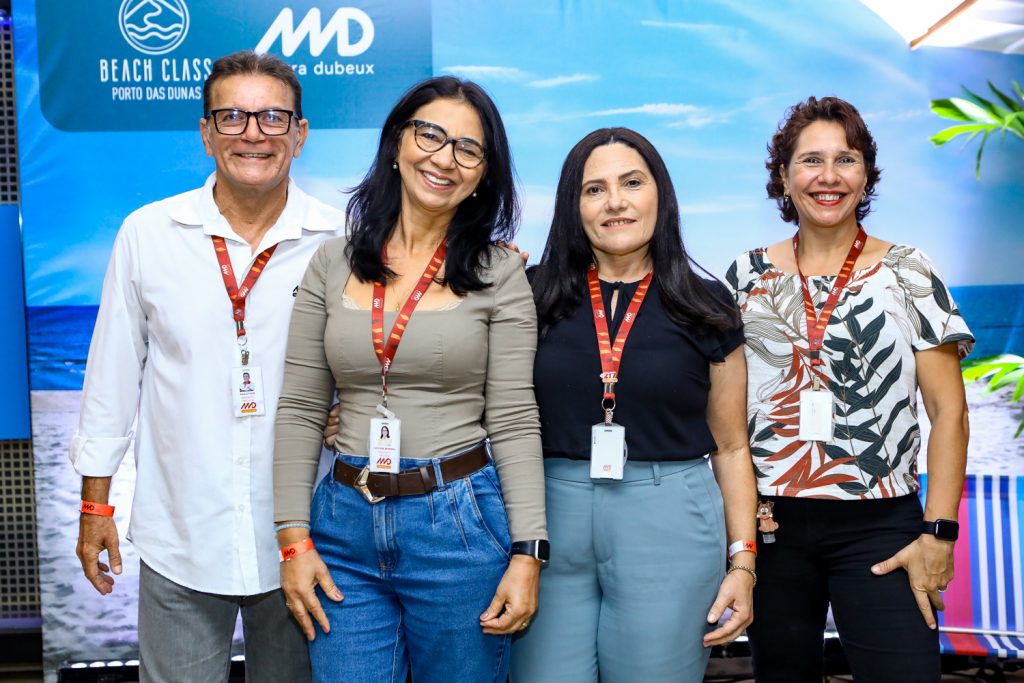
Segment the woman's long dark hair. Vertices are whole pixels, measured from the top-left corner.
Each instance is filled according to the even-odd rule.
[[[573,147],[563,165],[557,188],[552,223],[540,264],[531,280],[542,336],[556,322],[573,314],[587,295],[586,272],[595,259],[591,245],[582,226],[580,204],[584,167],[592,152],[598,147],[613,144],[624,144],[637,151],[649,167],[657,187],[658,211],[656,224],[648,250],[653,266],[654,275],[666,313],[675,324],[719,331],[736,328],[740,323],[738,312],[723,299],[712,292],[703,279],[695,273],[694,266],[714,278],[688,256],[682,241],[678,204],[670,176],[662,158],[650,142],[641,135],[627,128],[616,127],[594,130]]]
[[[358,186],[353,189],[348,207],[347,230],[347,254],[353,273],[362,281],[382,280],[396,276],[382,261],[382,252],[399,216],[401,207],[401,176],[393,167],[403,131],[417,109],[437,99],[452,99],[468,103],[479,115],[484,132],[486,155],[484,175],[476,189],[476,197],[467,197],[458,207],[448,229],[444,281],[458,296],[491,286],[480,278],[480,269],[490,264],[490,244],[497,240],[512,242],[519,219],[519,206],[515,185],[510,148],[502,120],[492,100],[481,87],[472,82],[448,76],[441,76],[418,83],[405,93],[389,114],[383,126],[374,163]]]

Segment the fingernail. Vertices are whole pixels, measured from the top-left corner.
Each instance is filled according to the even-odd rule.
[[[872,572],[878,574],[876,573],[880,573],[881,569],[880,565],[873,565],[871,569]]]
[[[485,621],[490,619],[492,618],[490,614],[487,612],[483,612],[485,613],[481,614],[480,619]]]
[[[717,621],[717,617],[713,611],[708,613],[707,617],[707,621],[709,622],[713,622]]]
[[[341,590],[334,590],[333,595],[334,599],[339,601],[343,599],[343,594],[339,591]]]

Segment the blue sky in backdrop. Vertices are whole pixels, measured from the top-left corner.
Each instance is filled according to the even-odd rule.
[[[1024,143],[1015,138],[988,142],[980,182],[974,179],[975,143],[934,148],[926,138],[948,124],[928,111],[929,99],[958,95],[961,83],[981,93],[987,80],[1008,91],[1011,79],[1024,82],[1024,57],[960,49],[924,48],[913,53],[893,30],[856,0],[778,0],[772,3],[696,0],[684,2],[498,2],[479,0],[433,0],[434,73],[455,73],[478,81],[492,93],[506,122],[522,187],[525,208],[519,242],[538,257],[544,244],[559,168],[569,148],[592,128],[623,124],[648,136],[666,159],[681,202],[685,239],[695,258],[719,275],[740,251],[782,239],[791,232],[765,197],[765,145],[787,107],[811,94],[842,96],[860,108],[877,140],[883,175],[875,212],[865,221],[869,232],[890,240],[915,244],[929,253],[952,285],[1024,283],[1019,267],[1024,260]],[[40,116],[32,0],[15,0],[24,249],[29,306],[96,304],[113,237],[123,217],[138,205],[198,186],[212,169],[196,132],[66,133],[51,128]],[[317,130],[313,119],[310,139],[292,174],[303,187],[332,204],[344,206],[342,190],[358,181],[372,159],[377,130]]]

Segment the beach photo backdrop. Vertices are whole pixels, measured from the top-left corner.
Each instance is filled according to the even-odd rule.
[[[517,242],[537,258],[544,245],[560,165],[571,146],[591,129],[612,125],[632,127],[648,137],[664,156],[679,194],[685,241],[696,260],[719,277],[741,251],[775,242],[792,233],[765,195],[765,146],[787,107],[811,95],[840,95],[860,108],[878,143],[882,179],[866,229],[881,238],[922,248],[935,261],[978,340],[975,356],[1024,352],[1024,163],[1024,142],[1011,136],[990,138],[976,179],[975,142],[935,148],[928,138],[951,123],[930,111],[930,100],[963,96],[962,86],[992,98],[987,82],[1011,94],[1013,80],[1024,81],[1024,56],[961,48],[925,47],[912,52],[903,38],[863,3],[853,0],[752,3],[738,1],[499,2],[488,0],[250,0],[244,3],[212,3],[195,0],[109,0],[76,4],[57,0],[14,0],[23,239],[46,664],[50,673],[63,662],[134,656],[138,560],[126,542],[126,568],[112,595],[100,598],[86,582],[74,554],[79,483],[66,455],[76,425],[82,378],[104,272],[115,235],[124,216],[143,204],[199,186],[214,167],[204,154],[198,132],[201,104],[197,90],[215,57],[240,49],[260,48],[282,56],[299,72],[311,134],[292,175],[304,189],[338,208],[369,166],[384,113],[407,86],[432,74],[453,74],[478,81],[494,96],[509,131],[525,209]],[[1012,438],[1023,411],[1003,393],[986,394],[976,384],[969,387],[972,427],[969,467],[972,472],[1024,474],[1024,439]],[[134,476],[131,455],[113,480],[118,526],[126,530]]]

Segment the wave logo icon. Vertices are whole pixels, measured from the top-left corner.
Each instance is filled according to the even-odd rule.
[[[184,0],[123,0],[119,12],[119,25],[122,35],[131,46],[144,54],[157,55],[168,53],[178,47],[185,38],[189,28],[189,12]]]

